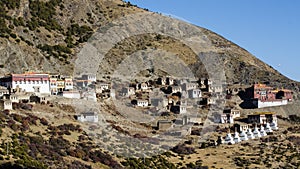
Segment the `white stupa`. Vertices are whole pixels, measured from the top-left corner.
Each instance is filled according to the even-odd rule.
[[[253,134],[251,129],[249,128],[248,127],[247,134],[248,139],[254,139],[255,138],[254,134]]]
[[[267,136],[267,134],[265,130],[264,129],[264,128],[262,124],[260,128],[260,133],[262,137]]]
[[[271,128],[269,123],[266,123],[266,130],[264,130],[268,133],[272,133],[273,131]]]
[[[277,122],[276,122],[273,120],[271,124],[270,123],[270,127],[273,129],[271,130],[278,130]]]
[[[237,143],[241,142],[241,140],[239,136],[239,134],[235,128],[234,138],[234,142]]]
[[[256,124],[253,132],[254,137],[256,138],[260,138],[261,136],[260,132],[257,127],[257,126]]]
[[[225,138],[224,143],[227,144],[235,144],[235,143],[232,136],[230,132],[228,130],[228,133]]]
[[[243,129],[240,134],[240,137],[241,141],[247,141],[248,139],[248,137],[245,131]]]

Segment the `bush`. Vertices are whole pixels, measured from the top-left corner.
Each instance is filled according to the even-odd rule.
[[[296,123],[300,123],[300,116],[294,115],[289,115],[290,122],[291,121]]]
[[[70,48],[62,45],[57,45],[51,46],[46,44],[44,45],[38,45],[37,47],[43,51],[57,58],[60,58],[59,56],[63,56],[65,57],[61,57],[63,60],[63,58],[67,58],[67,54],[71,54],[72,52]]]
[[[16,37],[17,39],[17,35],[13,33],[11,33],[10,36],[15,39]]]
[[[14,18],[13,19],[13,24],[16,26],[25,26],[25,23],[23,18],[21,17],[16,18],[18,19]]]
[[[86,25],[80,26],[77,24],[72,24],[68,29],[67,33],[65,34],[67,34],[67,38],[64,40],[69,44],[67,45],[71,45],[72,40],[72,36],[76,36],[79,37],[79,38],[78,42],[81,43],[85,42],[90,38],[93,33],[93,31],[90,27]]]
[[[1,0],[3,4],[4,2],[5,6],[9,9],[12,9],[19,8],[20,4],[20,0]]]
[[[187,155],[195,153],[195,149],[192,147],[188,147],[183,144],[180,144],[171,149],[171,151],[176,152],[174,153],[180,154]]]
[[[49,123],[48,122],[45,118],[41,118],[40,121],[40,123],[46,126],[48,126]]]

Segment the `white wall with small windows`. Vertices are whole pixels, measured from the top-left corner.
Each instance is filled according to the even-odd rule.
[[[149,103],[147,100],[138,100],[137,102],[137,106],[140,107],[147,107]]]
[[[73,88],[73,82],[72,78],[65,78],[65,84],[64,82],[65,86],[64,88],[66,89],[64,90],[73,90],[74,86]]]
[[[12,84],[12,89],[16,89],[18,88],[22,90],[23,91],[28,92],[41,93],[50,94],[50,88],[49,81],[45,80],[42,80],[38,81],[13,81]]]

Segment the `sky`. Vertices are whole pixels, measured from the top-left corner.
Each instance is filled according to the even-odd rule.
[[[242,47],[261,60],[270,65],[284,75],[296,81],[300,81],[300,52],[297,50],[300,49],[300,1],[294,0],[155,0],[129,0],[131,4],[136,5],[140,7],[149,9],[151,11],[173,16],[180,18],[191,23],[208,29],[220,35]]]

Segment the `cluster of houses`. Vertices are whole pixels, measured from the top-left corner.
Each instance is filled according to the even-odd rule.
[[[203,97],[203,92],[223,92],[223,86],[214,84],[211,80],[207,79],[201,79],[200,82],[196,80],[183,79],[183,80],[174,79],[171,77],[163,77],[155,80],[155,82],[144,82],[140,83],[132,84],[128,87],[123,87],[120,91],[120,96],[129,97],[132,101],[131,103],[136,107],[146,108],[157,107],[159,106],[174,113],[181,114],[186,113],[187,103],[187,99],[198,99],[198,104],[202,100],[207,99],[207,97]],[[208,104],[212,101],[208,101],[207,105]],[[152,94],[156,92],[155,96]]]
[[[246,90],[246,96],[245,103],[246,107],[251,108],[259,108],[277,106],[285,105],[292,101],[293,99],[293,93],[291,90],[283,89],[276,89],[265,84],[254,84],[254,85],[247,89]]]
[[[109,89],[110,88],[109,84],[105,83],[96,83],[96,75],[90,74],[85,74],[80,77],[74,78],[74,79],[70,76],[65,76],[58,74],[38,73],[28,72],[21,74],[10,74],[0,78],[0,96],[3,108],[4,109],[12,110],[12,103],[28,103],[32,102],[47,103],[54,95],[61,96],[68,98],[84,99],[87,100],[97,101],[96,96],[96,91],[101,92]]]
[[[210,79],[203,78],[198,80],[194,79],[177,79],[167,76],[152,80],[141,82],[132,83],[127,86],[122,85],[114,91],[119,91],[117,96],[128,100],[135,109],[150,110],[154,110],[157,112],[173,112],[177,119],[161,119],[157,120],[157,129],[163,131],[171,129],[177,126],[183,126],[189,124],[201,124],[203,120],[194,113],[190,113],[192,109],[196,109],[203,105],[215,104],[215,101],[208,95],[212,93],[221,94],[224,90],[222,83],[217,83]],[[108,83],[97,82],[96,75],[90,74],[85,74],[75,78],[58,74],[38,73],[29,72],[21,74],[10,74],[0,78],[0,105],[2,109],[13,110],[13,103],[29,103],[33,102],[46,103],[54,96],[61,96],[67,98],[83,99],[97,101],[96,93],[109,92],[112,86]],[[215,117],[215,122],[226,124],[234,124],[235,132],[233,137],[229,131],[225,139],[219,136],[218,143],[233,144],[250,139],[258,138],[273,132],[274,130],[278,130],[276,114],[271,112],[264,112],[251,114],[242,120],[240,110],[232,109],[226,109],[222,114]],[[263,84],[255,84],[245,92],[250,102],[258,108],[265,107],[282,105],[286,104],[293,99],[293,95],[292,91],[284,89],[274,89]],[[85,112],[76,116],[76,119],[82,122],[98,122],[98,114],[95,112]],[[186,132],[191,132],[189,128]]]
[[[119,91],[119,96],[130,100],[132,106],[138,109],[151,110],[155,109],[156,112],[171,112],[177,115],[178,119],[172,120],[157,120],[157,128],[160,130],[164,130],[172,128],[175,125],[183,125],[191,123],[196,124],[200,124],[202,119],[194,114],[189,114],[188,110],[194,107],[198,107],[202,105],[207,105],[215,102],[208,96],[208,93],[222,93],[224,88],[223,85],[217,84],[212,80],[203,78],[198,80],[194,79],[178,79],[167,76],[158,78],[153,81],[146,81],[138,83],[133,83],[128,86],[122,86],[116,91]]]

